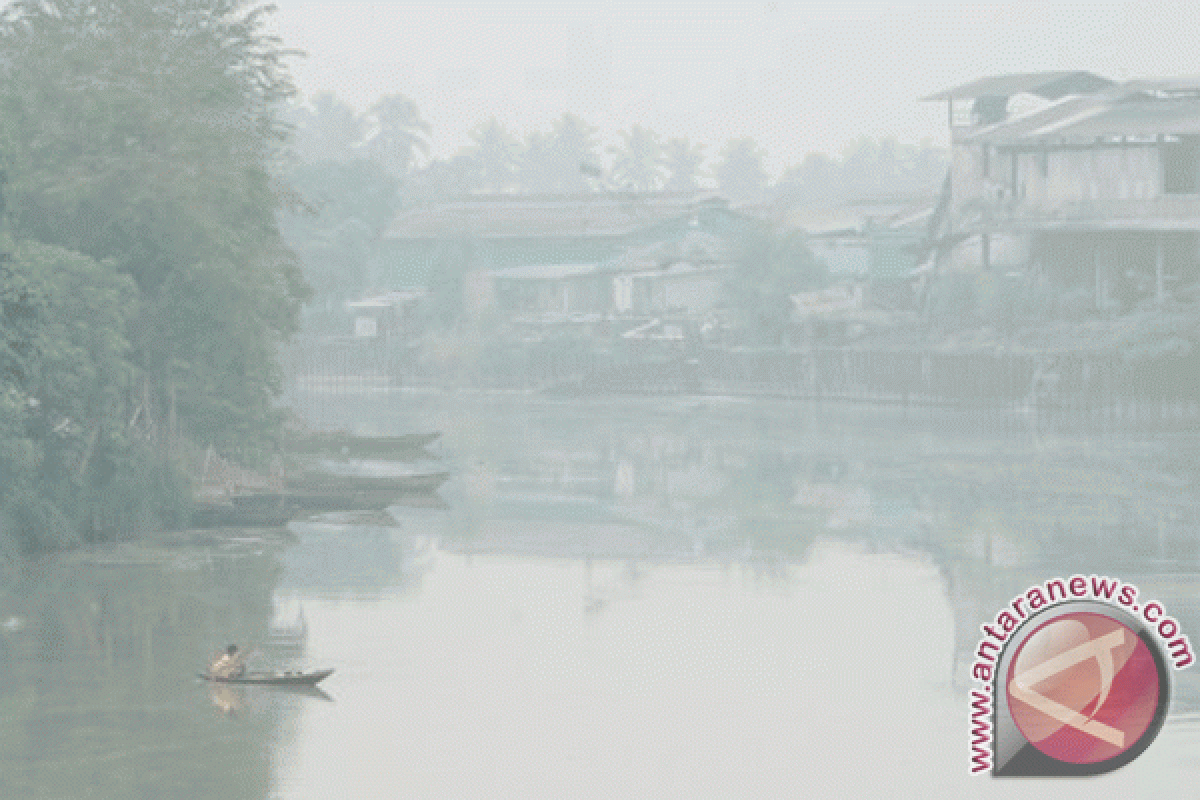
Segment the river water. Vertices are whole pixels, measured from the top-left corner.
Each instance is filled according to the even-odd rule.
[[[1050,577],[1096,572],[1122,578],[1159,600],[1190,634],[1200,630],[1194,442],[1063,437],[1029,419],[1003,438],[974,435],[970,420],[864,410],[841,413],[770,401],[733,399],[565,400],[513,396],[392,393],[294,398],[314,424],[382,434],[441,429],[443,438],[417,468],[449,469],[454,475],[437,499],[392,507],[392,519],[329,517],[292,525],[290,534],[188,534],[49,557],[3,568],[0,600],[0,798],[486,798],[1043,797],[1047,783],[970,777],[966,694],[979,630],[1015,594]],[[1152,748],[1131,764],[1102,778],[1053,784],[1054,797],[1117,791],[1127,797],[1191,797],[1200,777],[1200,686],[1191,669],[1175,674],[1170,717]],[[322,693],[210,687],[194,678],[212,652],[230,640],[254,644],[257,666],[335,668]]]

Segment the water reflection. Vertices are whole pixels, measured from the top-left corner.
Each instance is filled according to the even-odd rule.
[[[1027,586],[1055,575],[1094,572],[1122,577],[1165,603],[1185,629],[1200,630],[1197,596],[1197,463],[1187,443],[1113,438],[1069,439],[1038,428],[1024,438],[939,430],[936,422],[797,413],[797,406],[764,402],[599,400],[568,404],[534,399],[479,399],[424,406],[420,397],[391,398],[393,418],[413,429],[446,429],[445,447],[462,466],[442,546],[453,552],[577,560],[587,565],[580,608],[596,621],[615,614],[617,591],[596,578],[598,559],[609,559],[641,577],[681,565],[725,564],[758,583],[788,585],[790,570],[810,562],[817,543],[834,537],[885,557],[914,559],[935,569],[950,623],[942,643],[946,656],[925,662],[930,674],[960,698],[981,624]],[[1181,725],[1200,700],[1200,686],[1187,671],[1176,678],[1174,709]],[[957,749],[962,734],[957,730],[944,746]],[[876,598],[880,608],[895,602],[884,594]]]
[[[293,526],[294,541],[192,539],[178,546],[46,559],[6,583],[0,601],[1,796],[77,796],[96,779],[100,796],[134,796],[165,779],[179,797],[495,797],[875,796],[881,786],[901,797],[1040,796],[1039,786],[967,781],[964,689],[980,626],[1026,587],[1053,576],[1095,572],[1122,578],[1163,603],[1186,631],[1200,631],[1196,454],[1181,441],[988,437],[891,419],[818,415],[792,404],[727,400],[577,401],[394,393],[329,407],[342,417],[312,420],[318,426],[353,429],[358,422],[384,433],[443,430],[442,454],[457,476],[428,507],[393,507],[386,516],[330,516]],[[1198,776],[1200,686],[1189,671],[1176,675],[1172,716],[1159,741],[1133,765],[1087,787],[1180,797]],[[334,667],[330,704],[317,696],[189,684],[211,649],[228,641],[258,643],[271,664]],[[172,768],[193,782],[162,777]]]
[[[278,738],[278,712],[244,717],[231,727],[211,708],[207,690],[194,677],[217,642],[230,638],[253,639],[264,629],[275,567],[264,542],[206,550],[131,546],[50,558],[30,563],[0,589],[0,616],[22,621],[6,627],[0,639],[0,797],[264,797],[270,784],[269,744]]]

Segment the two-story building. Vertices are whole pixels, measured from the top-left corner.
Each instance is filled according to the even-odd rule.
[[[1088,288],[1098,310],[1122,310],[1149,296],[1162,301],[1175,285],[1194,282],[1200,269],[1200,79],[1137,81],[1119,84],[1086,72],[1051,72],[986,78],[924,98],[947,103],[952,140],[952,168],[929,230],[933,266],[937,271],[968,270],[1037,271],[1062,288]]]

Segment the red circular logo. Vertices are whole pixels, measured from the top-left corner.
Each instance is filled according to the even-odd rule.
[[[1142,741],[1156,715],[1162,690],[1156,662],[1148,647],[1135,631],[1113,617],[1093,612],[1077,612],[1060,615],[1038,627],[1022,642],[1009,667],[1005,688],[1011,717],[1025,738],[1042,753],[1058,761],[1074,764],[1096,764],[1122,755]]]

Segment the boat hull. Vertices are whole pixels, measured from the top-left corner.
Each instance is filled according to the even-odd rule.
[[[313,484],[303,488],[298,486],[283,492],[261,492],[234,496],[229,499],[237,511],[257,517],[285,516],[297,512],[381,510],[406,497],[436,497],[436,489],[450,477],[448,473],[430,476],[413,476],[414,480],[402,484],[398,483],[388,486],[321,485]]]
[[[311,474],[288,479],[285,485],[287,492],[295,495],[320,494],[332,494],[342,492],[391,492],[397,494],[434,492],[449,479],[451,473],[445,472],[387,476],[344,476],[324,474]]]
[[[375,456],[418,451],[437,440],[441,436],[440,432],[394,436],[357,436],[341,433],[315,434],[292,438],[285,443],[285,451],[291,454],[339,454],[354,457]]]
[[[200,674],[201,678],[212,683],[244,685],[299,686],[314,686],[334,672],[333,668],[305,673],[280,673],[250,672],[238,678],[223,678]]]

